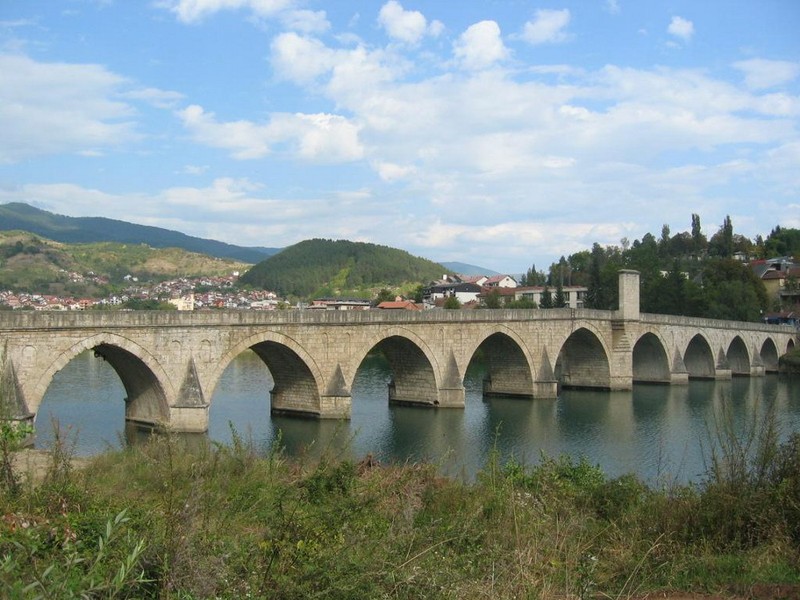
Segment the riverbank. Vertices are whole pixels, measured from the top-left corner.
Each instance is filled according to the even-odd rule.
[[[800,349],[787,353],[780,357],[779,362],[779,367],[782,373],[785,373],[795,375],[800,375]]]
[[[325,456],[320,459],[288,459],[278,450],[264,455],[237,437],[231,445],[211,445],[191,452],[173,437],[159,437],[140,447],[107,453],[77,464],[65,453],[27,455],[28,466],[38,462],[39,483],[23,483],[15,494],[4,488],[0,494],[0,597],[63,597],[93,589],[98,596],[149,598],[555,598],[652,597],[710,593],[722,597],[797,597],[800,580],[800,435],[781,445],[771,441],[744,463],[737,461],[737,449],[722,447],[703,484],[653,490],[631,475],[610,479],[586,460],[545,459],[533,467],[491,459],[472,484],[439,476],[433,464],[380,465],[370,458],[357,462]]]

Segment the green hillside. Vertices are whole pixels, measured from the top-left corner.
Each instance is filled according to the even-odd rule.
[[[130,274],[142,280],[162,280],[181,277],[228,275],[237,270],[241,271],[247,268],[247,263],[216,258],[175,248],[157,249],[144,244],[123,244],[108,242],[76,244],[66,244],[39,237],[29,232],[17,231],[0,231],[0,290],[6,290],[42,293],[59,293],[65,291],[89,295],[100,292],[102,285],[93,280],[76,278],[72,274],[86,275],[92,273],[108,280],[108,285],[122,284],[124,276]]]
[[[279,251],[277,248],[254,248],[237,246],[217,241],[194,237],[178,232],[156,227],[139,225],[123,221],[99,217],[69,217],[48,212],[23,203],[10,203],[0,205],[0,230],[7,231],[18,230],[27,231],[59,242],[68,243],[116,242],[126,244],[146,244],[155,248],[180,248],[184,250],[253,264]]]
[[[255,265],[240,278],[240,282],[261,288],[273,290],[282,295],[301,297],[333,295],[351,295],[358,291],[383,287],[398,287],[411,283],[422,283],[439,278],[447,271],[443,266],[423,258],[416,257],[404,251],[379,245],[341,240],[312,239],[298,243]]]

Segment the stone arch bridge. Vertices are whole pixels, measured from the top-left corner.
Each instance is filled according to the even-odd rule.
[[[620,272],[620,308],[615,311],[557,309],[545,310],[318,311],[102,312],[0,312],[0,390],[8,419],[33,420],[53,376],[81,352],[92,349],[115,369],[126,390],[126,419],[167,427],[177,431],[206,431],[210,401],[226,366],[239,354],[251,348],[268,366],[275,383],[271,393],[271,411],[324,418],[349,418],[352,384],[359,366],[370,352],[382,351],[394,375],[387,389],[388,401],[443,407],[464,407],[464,377],[470,362],[480,355],[487,366],[484,394],[555,398],[560,386],[626,390],[635,382],[686,384],[690,378],[722,379],[737,376],[760,376],[777,369],[779,356],[795,347],[797,331],[789,326],[720,321],[640,313],[638,272]]]

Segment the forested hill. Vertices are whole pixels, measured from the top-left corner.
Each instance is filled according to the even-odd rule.
[[[311,239],[296,244],[254,266],[240,278],[240,282],[262,288],[273,290],[282,295],[305,297],[312,295],[337,295],[353,290],[380,287],[396,287],[408,283],[421,283],[440,278],[447,270],[441,265],[426,259],[416,257],[404,251],[374,244],[339,240]]]
[[[254,248],[237,246],[218,241],[194,237],[178,232],[156,227],[134,224],[123,221],[99,217],[70,217],[56,214],[36,208],[24,203],[10,203],[0,205],[0,231],[18,230],[30,232],[58,242],[71,243],[115,242],[129,244],[146,244],[154,248],[178,248],[219,258],[225,258],[253,264],[281,250],[276,248]]]

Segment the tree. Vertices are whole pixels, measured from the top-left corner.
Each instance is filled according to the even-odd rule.
[[[135,310],[176,310],[176,306],[168,302],[163,302],[156,299],[147,299],[131,298],[123,304],[124,308]]]
[[[492,289],[486,296],[484,301],[486,308],[496,309],[501,307],[501,297],[499,291],[496,289]]]
[[[460,309],[462,305],[458,298],[454,296],[448,296],[443,305],[443,309]]]
[[[781,256],[795,256],[800,255],[800,229],[787,228],[783,228],[776,226],[767,237],[764,241],[765,258]]]
[[[546,309],[553,308],[553,299],[549,288],[546,284],[542,293],[540,305],[541,309]]]
[[[541,285],[544,280],[544,275],[536,270],[535,264],[532,264],[530,268],[522,276],[520,282],[520,286],[534,286]]]
[[[734,239],[732,222],[730,216],[726,216],[722,225],[718,231],[709,241],[708,247],[711,254],[717,256],[724,258],[732,258],[734,251]]]
[[[705,266],[702,273],[702,283],[705,300],[707,304],[705,317],[720,319],[746,321],[759,321],[764,310],[768,309],[768,296],[763,283],[749,267],[733,259],[723,258],[709,261]]]
[[[614,309],[617,301],[617,286],[618,272],[622,265],[622,258],[618,248],[608,248],[604,250],[599,244],[595,243],[592,249],[589,270],[589,277],[586,304],[587,308],[609,310]]]
[[[567,306],[565,295],[564,293],[563,286],[559,280],[556,286],[556,292],[552,302],[554,308],[562,308]]]
[[[670,228],[668,224],[663,224],[662,227],[661,237],[658,243],[658,249],[659,255],[663,258],[669,256],[671,247]]]
[[[395,300],[396,296],[392,291],[386,288],[382,288],[378,293],[376,297],[373,302],[373,306],[377,306],[383,302],[389,302]]]
[[[707,246],[707,241],[701,230],[700,217],[696,214],[692,214],[692,219],[691,234],[693,242],[693,249],[695,254],[699,256],[705,253]]]

